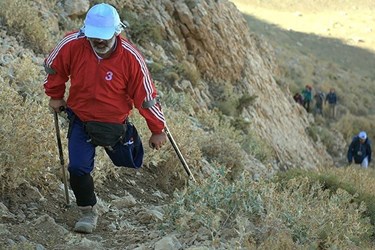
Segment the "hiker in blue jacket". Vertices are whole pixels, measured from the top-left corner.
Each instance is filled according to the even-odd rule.
[[[336,96],[335,89],[333,88],[331,88],[329,93],[326,96],[325,103],[327,103],[328,101],[329,107],[329,117],[333,119],[335,118],[336,114],[337,94]]]
[[[354,158],[354,163],[356,164],[360,164],[363,168],[368,168],[368,165],[371,161],[371,143],[365,131],[361,131],[358,135],[354,137],[350,145],[349,146],[347,154],[348,164],[352,164]]]

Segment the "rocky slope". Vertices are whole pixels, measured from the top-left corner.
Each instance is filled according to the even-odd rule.
[[[252,129],[272,149],[271,153],[274,161],[267,167],[249,157],[247,167],[254,172],[265,173],[294,167],[305,168],[315,168],[324,164],[332,164],[332,159],[326,152],[323,146],[313,142],[306,132],[313,118],[284,93],[274,79],[279,71],[274,59],[273,50],[268,43],[252,33],[241,14],[232,3],[225,0],[172,1],[168,0],[139,0],[114,3],[121,7],[157,24],[158,30],[164,41],[163,46],[140,41],[139,46],[146,58],[167,65],[175,65],[182,62],[199,73],[199,81],[194,78],[169,81],[168,85],[178,91],[184,91],[193,95],[197,105],[202,109],[212,109],[229,99],[238,99],[244,95],[256,97],[254,103],[241,108],[239,114],[242,120],[248,122]],[[54,193],[41,187],[34,187],[26,183],[11,194],[4,195],[0,201],[0,248],[9,249],[177,249],[211,249],[210,232],[202,232],[166,235],[162,229],[156,227],[155,222],[163,220],[162,206],[170,199],[169,193],[158,189],[156,185],[157,177],[148,166],[140,171],[120,170],[119,184],[114,182],[104,183],[102,188],[97,190],[100,201],[99,208],[102,215],[97,231],[91,235],[82,235],[71,232],[77,215],[75,206],[64,207],[62,187]],[[44,55],[36,54],[7,34],[7,27],[3,26],[1,35],[0,50],[2,72],[8,72],[0,78],[2,82],[14,70],[12,62],[27,55],[41,66]],[[42,1],[37,2],[52,31],[59,33],[59,19],[78,17],[88,9],[88,1],[67,1],[56,7],[62,12],[54,13],[44,6]]]
[[[223,99],[223,95],[218,95],[219,90],[227,88],[231,90],[231,97],[240,97],[244,95],[257,96],[255,103],[251,106],[244,107],[241,114],[242,118],[251,122],[251,126],[258,135],[272,147],[283,168],[294,167],[302,167],[313,168],[319,165],[333,163],[322,146],[314,144],[306,132],[311,118],[287,96],[281,91],[274,78],[278,72],[278,68],[273,57],[273,51],[267,42],[252,34],[241,14],[232,3],[225,1],[195,1],[193,5],[188,1],[177,1],[173,3],[168,1],[144,3],[137,6],[129,6],[130,9],[134,8],[138,11],[143,7],[148,16],[157,22],[164,37],[171,41],[172,48],[179,51],[180,56],[179,61],[188,61],[192,67],[196,67],[203,79],[196,86],[188,84],[185,91],[191,91],[201,106],[206,107],[213,107]],[[162,48],[158,48],[160,55],[167,55],[171,52]],[[167,61],[166,64],[176,62],[168,56],[159,56]]]

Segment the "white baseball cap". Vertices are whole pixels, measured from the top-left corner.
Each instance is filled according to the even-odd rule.
[[[121,23],[117,10],[112,6],[108,4],[102,3],[93,6],[87,13],[84,23],[84,30],[85,36],[91,38],[95,38],[107,40],[112,38]]]
[[[360,139],[366,140],[367,136],[366,132],[362,131],[361,131],[358,136]]]

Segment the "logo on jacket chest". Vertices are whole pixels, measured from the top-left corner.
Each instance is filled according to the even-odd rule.
[[[110,81],[113,79],[113,72],[109,71],[106,73],[105,80]]]

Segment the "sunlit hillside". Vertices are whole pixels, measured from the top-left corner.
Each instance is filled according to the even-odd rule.
[[[241,0],[233,0],[232,2],[244,13],[277,25],[284,29],[299,32],[310,33],[325,37],[337,38],[341,40],[346,44],[368,49],[375,50],[375,32],[374,27],[375,17],[374,13],[375,5],[373,1],[279,1],[263,1]]]
[[[300,91],[307,84],[312,83],[315,91],[322,91],[327,93],[330,88],[334,87],[339,97],[338,114],[337,120],[333,121],[317,118],[317,124],[336,129],[342,133],[346,141],[350,143],[350,138],[361,130],[367,130],[374,139],[374,125],[375,74],[374,70],[375,60],[375,31],[373,27],[375,20],[375,2],[366,0],[356,1],[292,1],[270,1],[234,0],[233,2],[242,12],[248,22],[250,30],[258,35],[263,36],[273,44],[282,73],[279,82],[284,85],[293,93]]]

